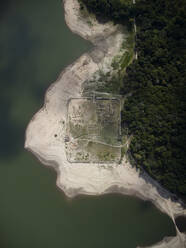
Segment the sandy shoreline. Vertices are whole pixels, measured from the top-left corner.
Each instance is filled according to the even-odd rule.
[[[57,172],[57,186],[69,197],[73,197],[80,194],[96,195],[115,192],[130,195],[134,195],[145,200],[149,200],[154,204],[163,212],[167,214],[174,220],[177,215],[186,215],[186,211],[180,203],[172,200],[172,195],[146,174],[141,175],[139,171],[131,166],[128,161],[124,158],[121,164],[107,165],[91,164],[79,163],[74,165],[68,162],[66,158],[64,136],[65,138],[65,128],[67,113],[67,102],[69,98],[80,97],[82,92],[82,83],[86,80],[90,79],[98,70],[109,70],[111,63],[113,57],[119,53],[123,42],[126,38],[125,32],[121,31],[121,27],[112,25],[112,23],[101,24],[97,23],[95,19],[91,19],[91,24],[84,18],[80,14],[78,0],[64,0],[65,18],[67,24],[71,31],[90,41],[95,45],[95,49],[89,53],[84,54],[62,72],[57,80],[49,88],[45,96],[45,102],[43,106],[35,115],[30,122],[26,131],[25,148],[32,152],[42,163],[48,166],[52,166]],[[186,247],[186,235],[180,233],[177,228],[177,236],[172,238],[166,238],[158,244],[151,247],[159,248],[170,247],[179,248]]]

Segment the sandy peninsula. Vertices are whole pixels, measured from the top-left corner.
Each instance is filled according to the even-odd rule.
[[[180,215],[186,215],[186,211],[180,201],[175,201],[171,193],[167,191],[145,173],[141,174],[136,168],[132,167],[125,157],[120,164],[115,163],[111,165],[106,164],[86,163],[78,163],[74,164],[67,161],[65,150],[65,135],[67,116],[67,103],[70,98],[77,98],[82,96],[82,88],[83,82],[95,76],[100,69],[106,71],[111,70],[111,66],[112,58],[120,53],[122,44],[126,39],[126,35],[122,28],[118,25],[114,25],[111,23],[99,24],[94,17],[86,16],[82,16],[79,9],[79,5],[77,0],[64,0],[65,18],[67,24],[71,31],[77,34],[93,43],[94,47],[90,52],[84,54],[72,64],[62,71],[57,81],[52,84],[46,92],[44,105],[34,116],[31,120],[27,128],[26,133],[25,148],[33,153],[43,164],[53,167],[57,172],[57,186],[69,197],[73,197],[79,194],[97,195],[114,192],[130,195],[134,195],[146,200],[150,201],[163,212],[169,215],[175,224],[175,218]],[[160,243],[152,247],[161,248],[167,247],[174,248],[182,248],[186,247],[186,234],[180,233],[176,226],[177,236],[166,238]]]

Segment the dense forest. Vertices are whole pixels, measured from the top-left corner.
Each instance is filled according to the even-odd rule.
[[[133,21],[128,17],[133,16],[134,16],[134,11],[133,4],[131,0],[89,0],[79,0],[82,9],[84,8],[84,4],[85,5],[89,12],[93,12],[96,16],[99,21],[104,21],[112,20],[116,23],[128,24]]]
[[[151,176],[159,181],[164,186],[172,192],[184,196],[186,193],[186,81],[186,0],[156,0],[152,1],[146,0],[137,0],[135,6],[132,1],[124,0],[79,0],[87,6],[88,11],[92,12],[99,18],[106,20],[110,19],[117,23],[127,24],[130,28],[135,18],[137,26],[136,42],[135,47],[138,54],[138,59],[133,61],[127,68],[123,80],[123,85],[120,93],[124,95],[128,93],[131,93],[125,102],[122,112],[122,123],[123,133],[127,130],[128,134],[132,136],[130,147],[128,152],[135,162],[137,166],[146,170]]]

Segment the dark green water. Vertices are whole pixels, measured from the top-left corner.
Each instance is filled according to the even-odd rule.
[[[176,223],[177,226],[180,232],[186,232],[186,216],[180,216],[175,219]]]
[[[35,158],[23,149],[24,141],[24,134],[26,126],[30,119],[43,103],[44,93],[47,88],[57,77],[61,70],[90,48],[90,44],[70,32],[64,21],[63,11],[59,0],[19,0],[1,1],[0,14],[0,109],[1,116],[0,125],[0,242],[0,248],[104,248],[132,248],[142,244],[147,245],[159,241],[166,235],[175,235],[174,225],[169,218],[161,213],[149,203],[130,197],[115,195],[108,195],[100,197],[81,197],[74,200],[67,200],[63,194],[55,187],[56,176],[55,172],[39,164]]]

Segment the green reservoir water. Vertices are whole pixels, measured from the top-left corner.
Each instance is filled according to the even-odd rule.
[[[123,248],[133,248],[139,245],[148,245],[161,240],[164,236],[175,235],[174,225],[168,216],[164,215],[151,204],[132,197],[117,195],[107,195],[99,197],[81,197],[71,200],[67,199],[62,192],[55,187],[56,173],[52,170],[41,165],[31,154],[23,149],[25,128],[30,119],[43,103],[45,90],[57,77],[62,69],[72,62],[92,46],[88,43],[70,32],[64,21],[63,11],[60,0],[11,0],[1,0],[0,15],[0,109],[1,116],[0,123],[0,248]]]

